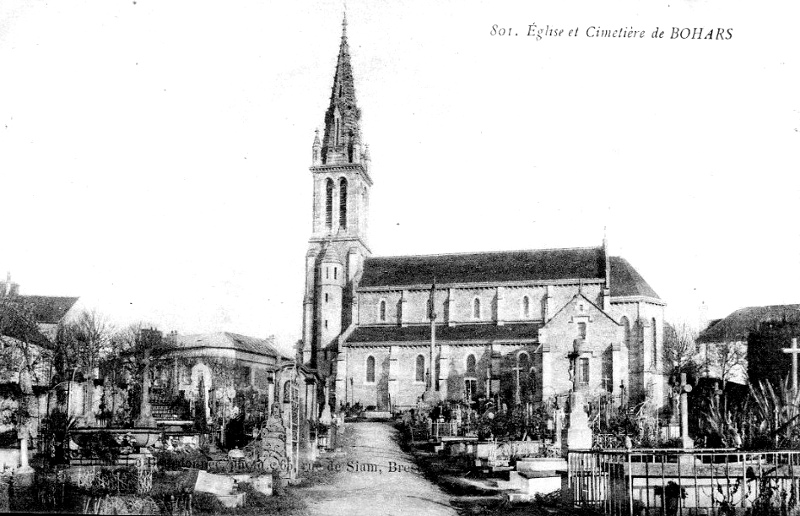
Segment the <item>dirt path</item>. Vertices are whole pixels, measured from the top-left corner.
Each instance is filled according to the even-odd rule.
[[[315,486],[303,489],[312,515],[368,516],[373,515],[417,515],[456,516],[456,511],[450,504],[448,496],[416,470],[410,457],[401,450],[396,441],[397,431],[386,423],[347,423],[353,427],[345,443],[345,455],[332,461],[330,466],[339,469],[330,484]]]

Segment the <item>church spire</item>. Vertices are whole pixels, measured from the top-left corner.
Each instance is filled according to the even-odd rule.
[[[342,23],[342,34],[329,107],[325,115],[325,129],[322,144],[322,160],[324,164],[356,163],[360,162],[361,155],[360,118],[360,111],[357,106],[353,76],[347,39],[347,21],[345,12]]]

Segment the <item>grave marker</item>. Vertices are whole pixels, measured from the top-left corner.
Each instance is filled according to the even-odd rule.
[[[794,395],[796,396],[798,392],[798,353],[800,353],[800,349],[797,345],[797,338],[792,338],[792,348],[782,348],[783,353],[791,354],[792,358],[792,387]]]

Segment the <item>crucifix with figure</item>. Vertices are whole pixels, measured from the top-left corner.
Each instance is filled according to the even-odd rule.
[[[792,371],[791,375],[792,385],[792,393],[796,396],[798,392],[798,353],[800,353],[800,349],[797,344],[797,338],[792,338],[792,348],[782,348],[783,353],[787,353],[792,355]]]

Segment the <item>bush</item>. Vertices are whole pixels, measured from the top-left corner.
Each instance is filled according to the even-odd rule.
[[[110,462],[114,462],[119,456],[120,452],[120,448],[119,444],[111,433],[106,431],[101,431],[96,433],[82,435],[80,441],[80,445],[83,456],[87,458],[95,458]]]
[[[193,510],[200,513],[217,514],[223,513],[227,511],[227,508],[217,499],[215,495],[209,493],[195,492],[192,501],[192,506]]]
[[[273,497],[264,494],[256,490],[252,484],[247,482],[238,484],[238,491],[246,494],[245,505],[246,507],[259,508],[266,508],[274,506]]]

